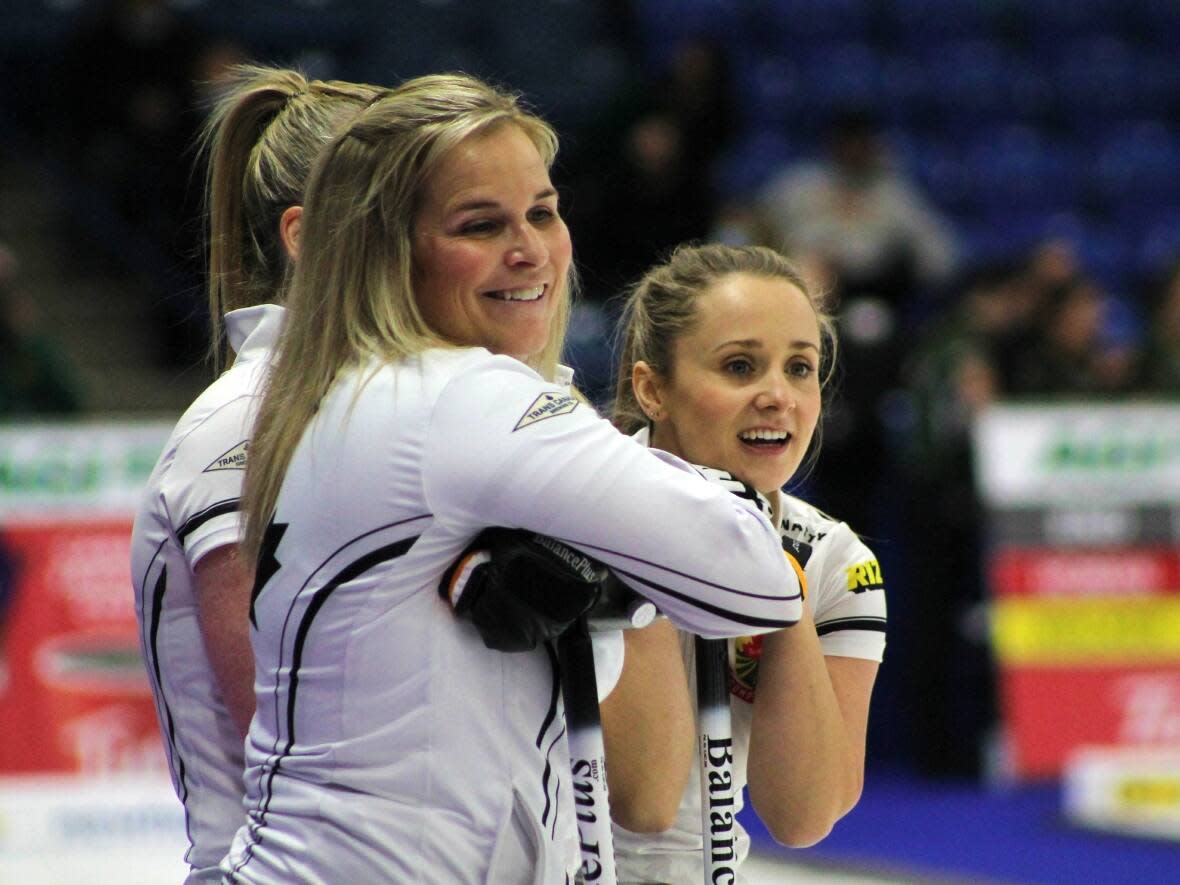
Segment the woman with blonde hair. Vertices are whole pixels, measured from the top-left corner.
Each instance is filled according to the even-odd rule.
[[[181,416],[151,476],[141,502],[132,534],[132,570],[141,641],[173,783],[187,815],[189,882],[220,881],[219,864],[243,818],[243,739],[255,708],[248,614],[252,574],[236,553],[242,530],[239,503],[254,406],[282,320],[281,302],[297,245],[303,189],[316,155],[342,127],[380,93],[376,87],[338,82],[310,81],[297,71],[243,65],[233,70],[205,128],[210,317],[218,366],[228,345],[237,359]]]
[[[614,418],[618,427],[648,446],[732,473],[768,497],[785,552],[804,570],[806,595],[801,620],[789,630],[739,638],[730,643],[729,701],[732,729],[732,787],[737,815],[747,782],[752,805],[774,839],[797,847],[817,842],[858,801],[862,783],[869,702],[885,639],[885,602],[880,570],[872,553],[847,525],[780,489],[817,455],[821,392],[835,359],[835,324],[797,269],[773,249],[710,244],[680,247],[667,260],[651,269],[629,293],[620,322],[621,342]],[[601,710],[612,772],[628,777],[651,766],[652,732],[686,721],[683,711],[696,693],[696,641],[665,622],[627,634],[623,676]],[[702,881],[701,775],[693,768],[688,779],[647,786],[681,798],[674,823],[663,833],[639,835],[616,826],[615,841],[620,881],[693,883]],[[724,854],[734,872],[748,851],[749,839],[736,820],[728,819]],[[692,756],[693,734],[682,727],[662,752]]]
[[[509,655],[488,649],[471,622],[455,617],[442,576],[483,529],[495,526],[541,532],[603,561],[684,628],[720,636],[787,627],[799,612],[799,587],[783,558],[777,533],[757,508],[682,462],[638,447],[569,393],[555,372],[572,288],[571,244],[549,173],[558,145],[552,129],[507,93],[464,75],[430,75],[407,82],[374,102],[324,151],[308,189],[299,257],[278,357],[260,409],[247,470],[245,556],[257,566],[252,605],[258,710],[246,741],[247,817],[222,868],[228,882],[564,882],[579,866],[575,813],[555,656],[548,646]]]

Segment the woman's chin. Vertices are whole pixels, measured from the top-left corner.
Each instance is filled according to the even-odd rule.
[[[777,466],[773,469],[767,469],[768,465],[762,465],[760,469],[747,469],[744,476],[735,472],[735,476],[761,492],[767,494],[779,490],[788,483],[798,466],[795,462],[784,466]]]

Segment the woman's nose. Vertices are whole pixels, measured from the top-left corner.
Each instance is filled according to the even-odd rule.
[[[507,255],[507,260],[509,264],[543,265],[548,259],[548,248],[541,234],[535,227],[527,223],[518,226],[514,229],[515,233]]]
[[[794,393],[786,378],[777,373],[768,373],[768,375],[759,386],[754,403],[758,409],[768,409],[775,408],[788,410],[795,407]]]

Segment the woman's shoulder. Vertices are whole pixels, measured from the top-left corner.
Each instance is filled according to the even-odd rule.
[[[827,551],[825,559],[861,559],[873,556],[872,551],[856,531],[846,522],[795,496],[783,493],[782,498],[782,518],[780,532],[784,541],[784,549],[790,543],[792,547],[811,553],[822,548]]]
[[[425,351],[416,358],[416,364],[429,373],[448,378],[469,377],[479,378],[489,375],[499,378],[519,376],[538,381],[542,380],[535,370],[513,357],[494,354],[483,347],[437,347]]]
[[[166,450],[185,450],[211,453],[212,457],[241,442],[249,436],[259,398],[262,379],[259,373],[248,367],[230,368],[211,383],[186,409],[172,430]]]
[[[833,535],[853,535],[851,528],[846,523],[798,497],[782,492],[781,499],[781,532],[783,536],[814,546]]]
[[[394,360],[374,356],[343,372],[336,382],[339,390],[384,395],[388,390],[401,390],[407,382],[413,388],[436,392],[454,383],[464,385],[503,384],[514,376],[541,380],[533,369],[510,357],[496,355],[481,347],[436,347]]]

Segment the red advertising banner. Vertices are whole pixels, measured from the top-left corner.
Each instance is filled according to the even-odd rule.
[[[1108,667],[1008,667],[1001,682],[1001,700],[1004,716],[1014,727],[1014,761],[1019,772],[1033,777],[1057,775],[1073,751],[1082,746],[1135,747],[1142,749],[1173,748],[1180,744],[1180,667],[1163,668],[1155,665]]]
[[[7,773],[60,772],[98,774],[166,767],[146,675],[140,654],[128,563],[129,520],[51,524],[23,524],[0,529],[0,541],[10,565],[10,599],[1,636],[7,680],[0,690],[0,721],[10,724],[0,744],[0,771]]]
[[[1041,547],[1004,547],[993,552],[990,567],[990,587],[999,596],[1038,596],[1077,597],[1101,595],[1121,597],[1165,593],[1180,593],[1180,551],[1172,547],[1138,548],[1131,547],[1064,549]]]
[[[166,764],[139,644],[129,561],[130,532],[136,502],[171,428],[162,422],[8,425],[0,427],[0,724],[0,775],[57,773],[99,775],[165,771]]]

